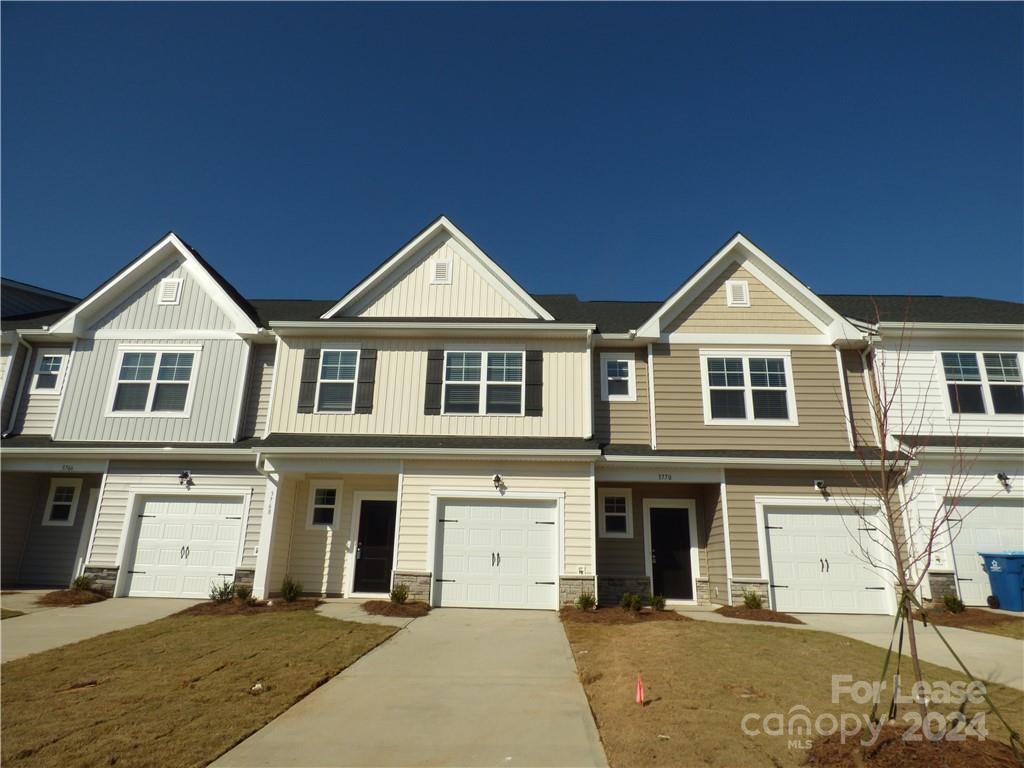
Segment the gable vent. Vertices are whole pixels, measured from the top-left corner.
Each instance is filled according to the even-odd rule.
[[[439,284],[451,284],[451,270],[452,266],[450,260],[438,260],[433,263],[432,279],[431,283],[436,285]]]
[[[181,296],[182,279],[178,278],[166,278],[160,281],[158,303],[161,305],[179,305]]]
[[[750,302],[749,289],[747,280],[730,280],[726,282],[726,294],[727,306],[734,307],[750,307]]]

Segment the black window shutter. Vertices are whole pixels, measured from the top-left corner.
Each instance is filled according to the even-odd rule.
[[[312,413],[314,409],[317,382],[319,369],[320,353],[320,348],[312,348],[305,351],[301,372],[297,409],[298,413]]]
[[[543,416],[543,350],[527,350],[525,354],[525,407],[524,412],[526,416]]]
[[[363,349],[360,352],[355,409],[355,413],[372,413],[375,383],[375,374],[377,359],[377,349]]]
[[[428,350],[427,360],[424,415],[440,415],[443,377],[444,350]]]

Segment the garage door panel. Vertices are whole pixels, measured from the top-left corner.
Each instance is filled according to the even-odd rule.
[[[503,548],[523,548],[526,543],[526,532],[521,528],[517,529],[503,528],[498,533],[498,545]]]
[[[952,551],[962,601],[968,605],[986,605],[991,591],[989,581],[978,552],[985,551],[1024,551],[1024,503],[1017,501],[984,504],[976,506],[966,501],[961,504],[962,515],[950,523],[950,532],[953,539]]]

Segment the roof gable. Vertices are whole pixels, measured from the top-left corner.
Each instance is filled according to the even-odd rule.
[[[471,240],[443,215],[417,235],[322,315],[322,319],[353,317],[509,318],[519,320],[554,320],[542,306]],[[445,263],[443,280],[436,280],[435,265],[439,262]]]
[[[717,294],[730,271],[735,274],[739,268],[757,282],[758,290],[763,288],[793,311],[789,318],[801,318],[807,325],[807,332],[818,333],[827,336],[830,342],[861,337],[862,333],[742,234],[737,233],[658,308],[656,312],[639,327],[637,336],[643,338],[658,338],[671,331],[676,320],[696,315],[695,308],[717,299]]]

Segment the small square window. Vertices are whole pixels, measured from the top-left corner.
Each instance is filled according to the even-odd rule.
[[[61,388],[62,379],[66,369],[67,353],[40,352],[36,364],[32,380],[32,392],[57,394]]]
[[[627,489],[607,489],[601,491],[598,498],[600,518],[600,524],[599,531],[601,536],[607,538],[633,538],[631,492]]]

